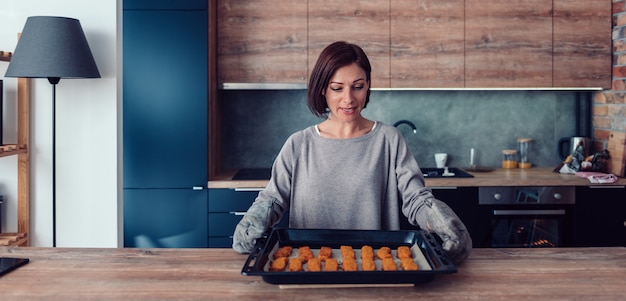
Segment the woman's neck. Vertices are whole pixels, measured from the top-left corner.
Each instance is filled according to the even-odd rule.
[[[356,120],[349,122],[341,122],[333,119],[330,117],[318,125],[318,129],[322,137],[334,139],[345,139],[359,137],[364,135],[370,132],[374,126],[374,122],[364,118],[360,118]]]

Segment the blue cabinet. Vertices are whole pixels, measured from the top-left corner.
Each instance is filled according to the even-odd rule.
[[[176,189],[124,189],[124,217],[125,222],[124,229],[124,247],[160,248],[189,247],[207,247],[207,234],[206,219],[207,205],[206,190]]]
[[[124,12],[123,87],[124,188],[190,188],[197,185],[205,186],[208,180],[208,118],[207,15],[206,11],[151,11],[133,10]]]
[[[149,1],[125,0],[123,16],[123,133],[124,247],[207,247],[207,214],[208,146],[208,27],[207,1],[200,5],[201,1]]]

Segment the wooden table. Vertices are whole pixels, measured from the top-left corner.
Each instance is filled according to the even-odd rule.
[[[100,249],[5,247],[0,249],[0,257],[26,257],[31,259],[30,263],[0,278],[0,300],[256,300],[474,300],[624,300],[626,296],[626,248],[482,249],[475,249],[466,263],[458,267],[458,273],[438,276],[431,282],[409,287],[359,288],[327,288],[283,289],[265,282],[259,277],[240,275],[246,257],[228,249]]]

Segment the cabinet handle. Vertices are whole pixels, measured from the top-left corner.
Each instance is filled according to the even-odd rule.
[[[622,189],[626,187],[626,186],[621,185],[623,186],[589,186],[589,188],[594,189]]]
[[[241,216],[245,215],[246,212],[236,211],[232,211],[228,213],[236,216]]]
[[[493,210],[493,215],[497,216],[512,215],[565,215],[565,210],[563,209],[558,209],[554,210]]]
[[[251,192],[249,191],[255,192],[253,191],[259,192],[265,189],[263,188],[235,188],[235,191],[244,192]]]
[[[205,188],[201,186],[193,186],[192,189],[198,191],[202,190]]]

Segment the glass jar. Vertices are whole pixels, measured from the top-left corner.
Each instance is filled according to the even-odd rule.
[[[531,138],[519,138],[517,139],[518,143],[519,157],[518,168],[530,168],[532,165],[530,161],[530,144],[532,140]]]
[[[503,153],[502,168],[506,169],[510,169],[517,168],[517,165],[518,161],[517,159],[518,155],[518,151],[516,150],[510,149],[506,149],[501,152]]]

